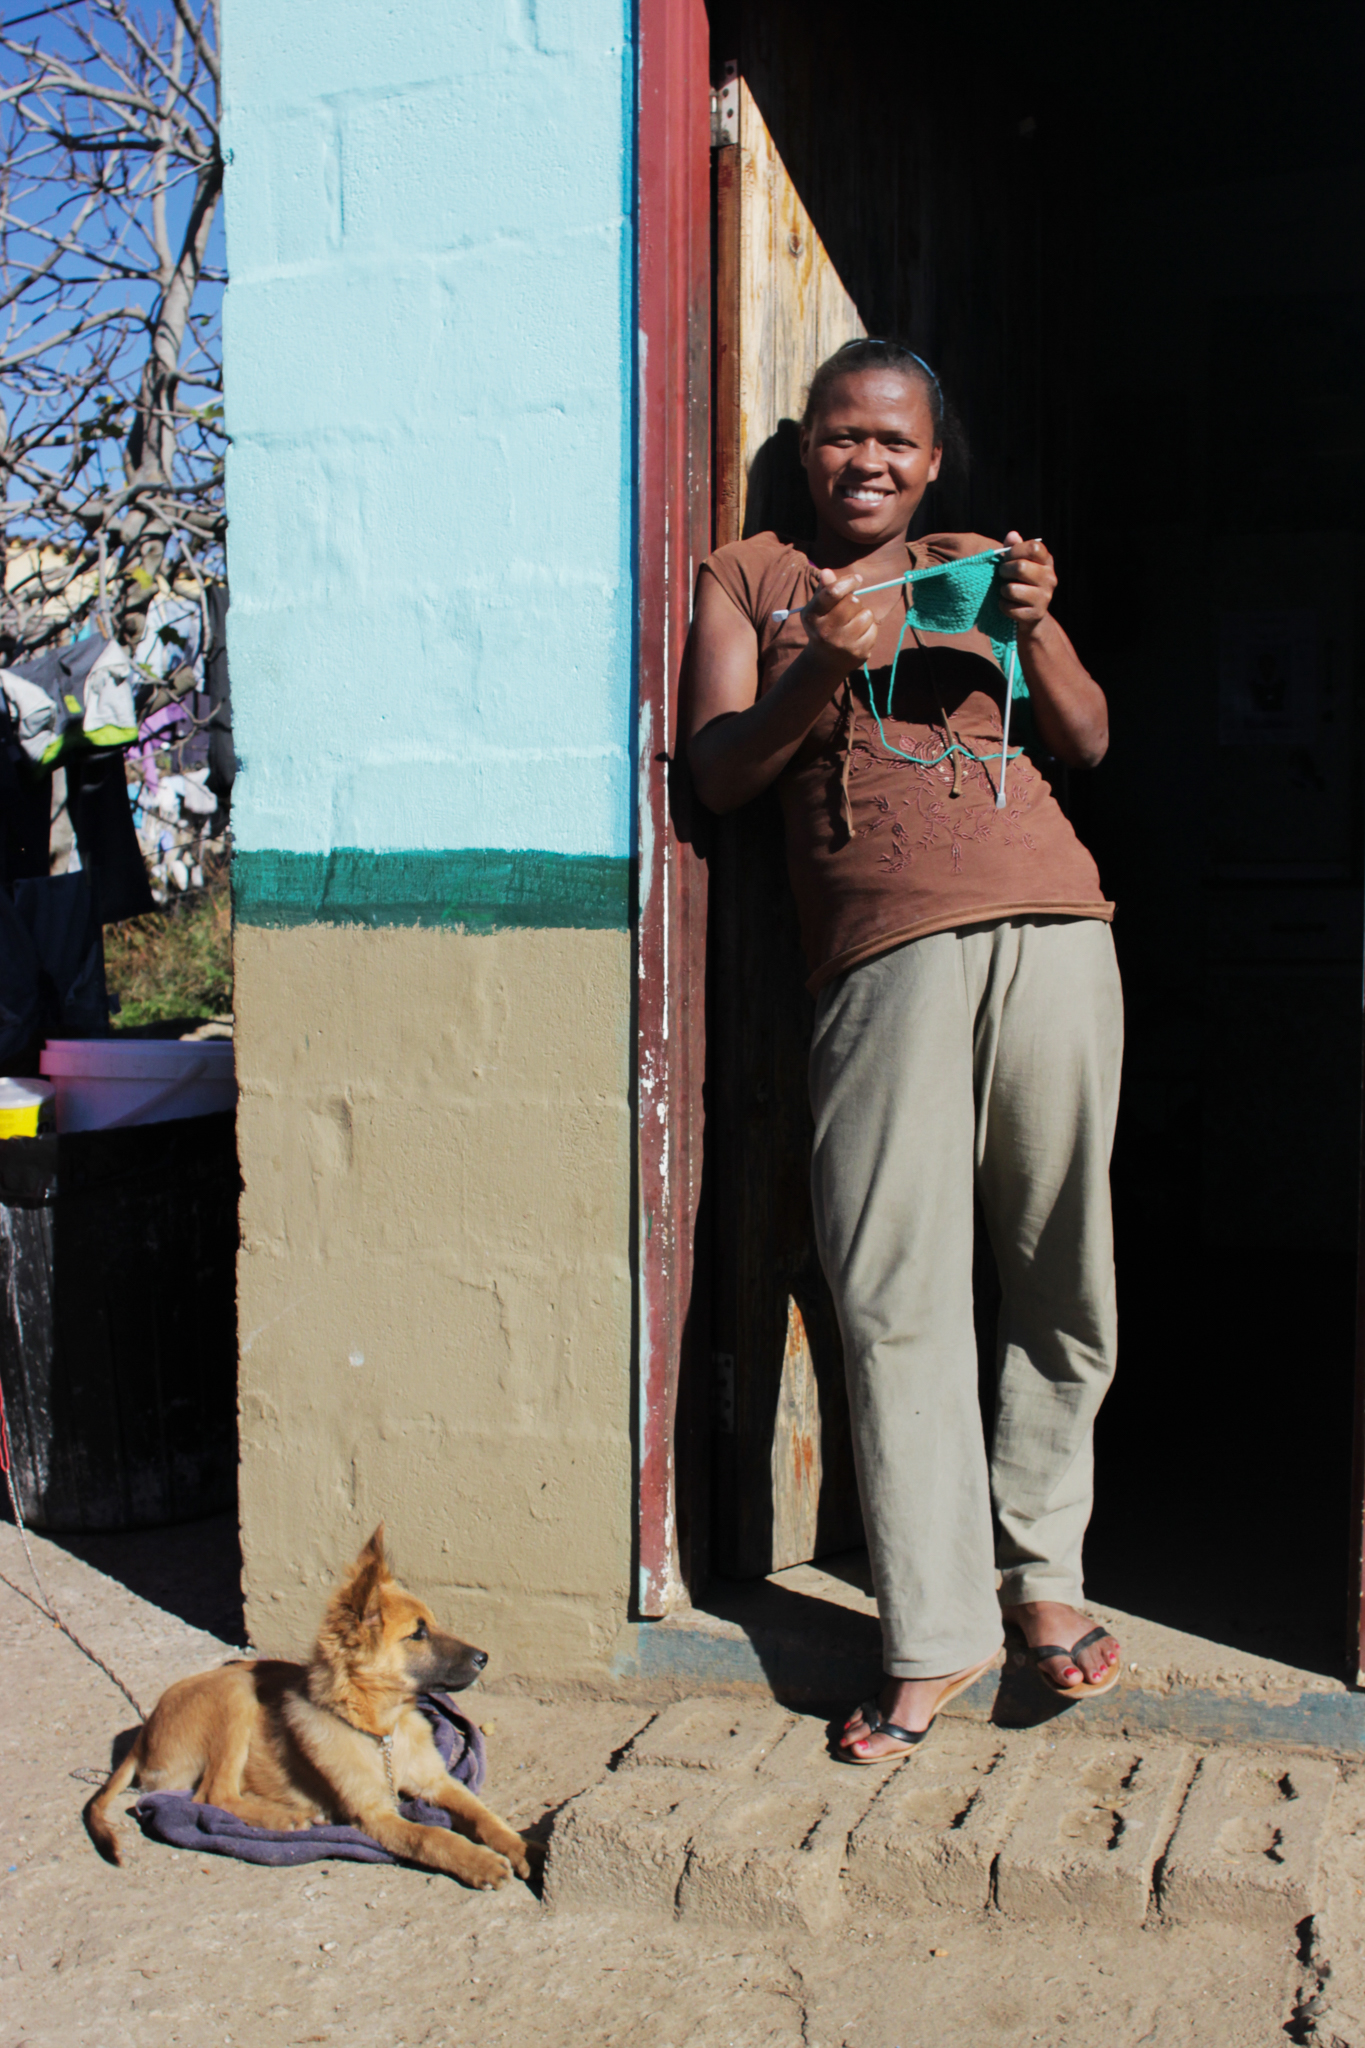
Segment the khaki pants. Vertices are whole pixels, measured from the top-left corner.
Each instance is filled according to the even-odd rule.
[[[1020,919],[921,937],[851,971],[820,993],[809,1067],[815,1130],[812,1174],[816,1239],[842,1328],[857,1470],[889,1675],[908,1678],[944,1675],[986,1658],[1001,1641],[1000,1603],[1082,1600],[1081,1548],[1092,1505],[1094,1419],[1114,1371],[1116,1318],[1108,1171],[1116,1114],[1122,1046],[1121,992],[1109,925],[1096,919]],[[972,1295],[973,1188],[979,1193],[1002,1283],[995,1441],[988,1474],[978,1395]],[[992,1495],[1000,1538],[992,1542]]]

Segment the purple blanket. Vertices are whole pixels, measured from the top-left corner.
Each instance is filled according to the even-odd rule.
[[[293,1832],[251,1826],[222,1808],[200,1803],[184,1791],[143,1793],[132,1810],[147,1837],[180,1849],[222,1854],[262,1865],[294,1865],[327,1858],[389,1864],[398,1860],[361,1829],[347,1825],[318,1825]],[[416,1704],[432,1724],[436,1745],[450,1774],[478,1794],[486,1776],[485,1746],[478,1728],[458,1711],[447,1693],[423,1693]],[[424,1801],[407,1799],[399,1804],[403,1817],[422,1825],[451,1827],[450,1815]]]

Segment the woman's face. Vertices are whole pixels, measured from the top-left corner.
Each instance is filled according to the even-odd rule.
[[[869,369],[846,374],[831,385],[818,413],[801,438],[801,458],[821,527],[864,551],[903,537],[929,483],[938,476],[942,451],[935,443],[932,415],[922,381],[891,369]]]

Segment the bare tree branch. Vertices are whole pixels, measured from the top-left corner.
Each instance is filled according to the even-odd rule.
[[[215,86],[221,86],[219,61],[216,48],[204,34],[200,23],[196,21],[186,0],[175,0],[176,9],[187,31],[192,38],[199,58]],[[216,4],[213,9],[216,36],[217,9]]]
[[[131,633],[176,550],[194,582],[220,575],[224,533],[222,408],[218,302],[222,271],[207,261],[224,175],[218,130],[219,20],[217,0],[89,0],[62,13],[60,24],[23,42],[0,34],[0,469],[7,548],[37,550],[4,602],[3,636],[31,649],[66,633],[91,605],[92,569],[103,560],[113,616]]]

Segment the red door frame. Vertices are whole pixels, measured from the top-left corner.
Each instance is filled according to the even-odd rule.
[[[695,849],[670,757],[675,750],[678,675],[697,564],[710,547],[709,428],[710,279],[709,32],[704,0],[638,0],[636,137],[638,782],[637,1059],[637,1612],[660,1617],[687,1599],[679,1559],[674,1440],[680,1371],[688,1338],[701,1164],[702,1083],[704,1073],[706,870]],[[706,1341],[693,1317],[692,1341]]]
[[[1361,1169],[1357,1217],[1357,1290],[1350,1557],[1345,1676],[1348,1684],[1360,1689],[1365,1688],[1365,1113],[1362,1117]],[[1365,1112],[1365,1037],[1362,1039],[1362,1108]]]

